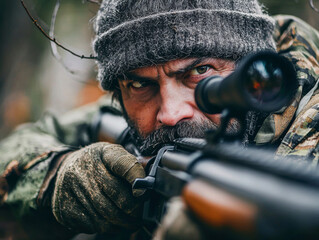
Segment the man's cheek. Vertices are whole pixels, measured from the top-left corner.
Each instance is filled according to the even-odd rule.
[[[128,110],[127,113],[130,119],[134,126],[142,137],[146,137],[147,136],[156,129],[156,117],[153,112],[148,109],[145,107],[141,108],[131,108],[129,112]]]
[[[152,123],[151,119],[149,120],[146,118],[139,118],[137,121],[136,125],[139,132],[142,137],[145,138],[154,131],[156,130],[155,126],[156,125]]]

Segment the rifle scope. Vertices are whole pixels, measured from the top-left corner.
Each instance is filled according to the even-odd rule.
[[[249,55],[241,60],[235,71],[228,76],[224,78],[220,76],[211,76],[200,81],[195,90],[195,99],[198,106],[202,111],[211,114],[220,113],[223,109],[227,108],[234,111],[244,111],[251,110],[267,112],[274,112],[289,104],[295,94],[297,87],[296,73],[291,62],[276,53],[268,51],[264,51]]]

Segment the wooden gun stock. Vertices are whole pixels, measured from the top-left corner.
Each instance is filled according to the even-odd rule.
[[[186,185],[183,190],[183,197],[186,203],[193,213],[209,225],[217,227],[229,227],[232,229],[248,234],[252,234],[255,228],[254,224],[257,213],[257,207],[238,198],[201,180],[195,180]]]

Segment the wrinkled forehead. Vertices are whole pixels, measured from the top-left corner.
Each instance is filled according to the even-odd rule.
[[[188,58],[186,59],[179,59],[168,61],[163,63],[157,64],[152,65],[134,69],[129,72],[138,75],[144,74],[152,75],[154,76],[161,68],[165,73],[166,75],[170,76],[174,74],[181,73],[186,68],[190,66],[194,66],[204,61],[204,58]]]
[[[208,65],[216,69],[224,68],[231,69],[235,68],[236,62],[232,60],[217,58],[201,57],[203,58],[193,58],[177,59],[165,62],[166,63],[156,64],[144,67],[134,69],[128,72],[127,75],[133,74],[136,75],[146,75],[153,76],[159,73],[161,69],[166,75],[170,77],[176,75],[183,74],[193,69],[194,67],[202,65]]]

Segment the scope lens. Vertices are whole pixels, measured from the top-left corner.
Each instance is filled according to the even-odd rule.
[[[253,61],[252,65],[248,69],[246,78],[245,83],[247,91],[253,99],[257,100],[258,103],[262,103],[271,101],[279,95],[282,90],[283,84],[283,73],[280,67],[274,63],[269,61],[263,60]]]

